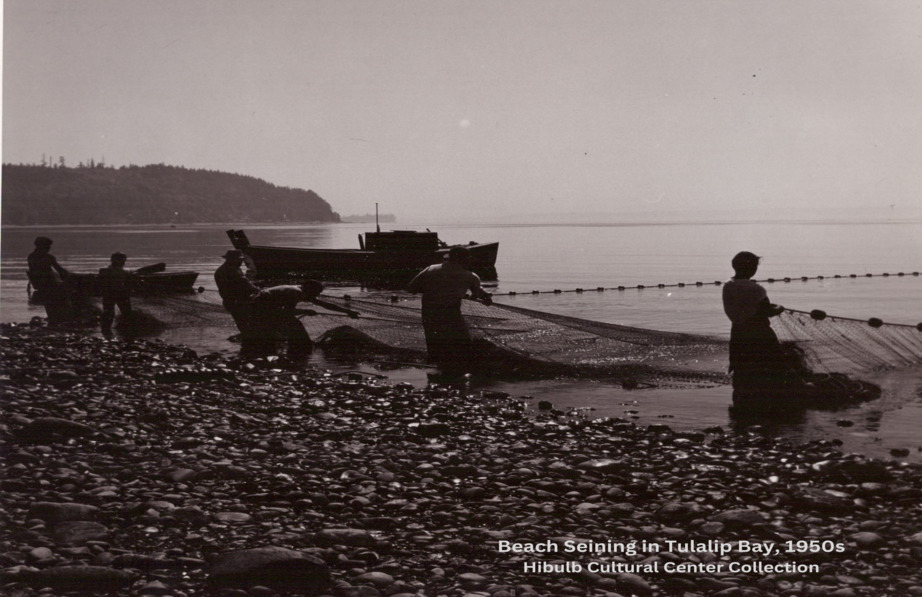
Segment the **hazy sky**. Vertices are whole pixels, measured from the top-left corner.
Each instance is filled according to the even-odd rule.
[[[314,189],[344,215],[374,211],[374,203],[404,219],[475,219],[568,211],[671,214],[717,210],[771,210],[780,217],[811,207],[831,216],[861,207],[881,216],[922,212],[922,3],[913,1],[581,0],[153,0],[5,0],[3,51],[3,161],[39,163],[43,154],[65,157],[69,166],[92,158],[116,165],[162,163],[248,174],[280,185]]]

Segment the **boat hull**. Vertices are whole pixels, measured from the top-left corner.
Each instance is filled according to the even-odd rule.
[[[131,277],[131,289],[133,295],[157,295],[190,293],[194,292],[193,286],[198,276],[198,272],[190,271],[180,271],[178,272],[165,272],[146,274],[136,274]],[[68,283],[73,287],[86,296],[101,296],[97,275],[92,273],[73,273],[68,278]]]
[[[414,274],[426,267],[444,261],[451,247],[447,247],[432,251],[397,250],[375,251],[356,249],[317,249],[261,246],[240,244],[236,247],[246,255],[249,267],[254,267],[258,276],[269,277],[292,275],[309,276],[322,279],[353,279],[366,280],[370,278],[404,277],[408,274]],[[471,254],[471,269],[489,279],[496,279],[495,264],[498,252],[498,243],[463,245]]]

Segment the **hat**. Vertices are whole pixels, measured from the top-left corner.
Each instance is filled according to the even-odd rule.
[[[448,255],[449,261],[457,263],[469,263],[471,259],[470,251],[466,247],[457,246],[450,248]]]
[[[242,260],[243,255],[240,250],[233,249],[227,251],[223,256],[224,259],[235,258],[241,258]]]
[[[42,236],[38,236],[34,241],[34,245],[38,247],[44,246],[49,247],[54,243],[50,238]]]
[[[312,297],[316,297],[320,295],[323,290],[323,285],[321,282],[314,280],[307,280],[300,285],[303,293]]]
[[[116,252],[111,255],[111,261],[115,262],[116,261],[123,261],[127,260],[127,255],[121,252]]]
[[[761,258],[753,253],[747,251],[743,251],[736,254],[731,261],[731,264],[734,269],[744,268],[748,266],[757,266]]]

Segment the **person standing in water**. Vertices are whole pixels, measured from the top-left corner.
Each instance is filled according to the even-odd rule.
[[[442,367],[450,369],[465,369],[470,361],[471,337],[461,312],[461,302],[470,291],[470,296],[487,304],[493,302],[490,294],[482,290],[479,276],[470,271],[471,256],[469,250],[463,247],[451,247],[446,262],[430,266],[419,273],[408,285],[408,291],[422,294],[422,321],[430,360]]]
[[[223,257],[225,261],[215,272],[214,277],[223,305],[232,316],[241,334],[245,337],[250,334],[252,320],[254,313],[254,297],[260,291],[244,274],[241,268],[245,258],[240,250],[227,250]]]
[[[768,320],[782,313],[784,308],[769,301],[766,290],[752,279],[758,269],[760,257],[748,251],[743,251],[734,256],[731,263],[736,275],[723,286],[723,308],[732,325],[729,350],[730,370],[733,376],[733,397],[735,406],[771,407],[764,400],[778,397],[776,393],[785,386],[787,366],[780,343]]]
[[[132,308],[130,298],[130,273],[125,268],[127,257],[123,252],[112,253],[110,266],[100,269],[98,279],[102,297],[103,310],[100,320],[102,334],[107,338],[113,337],[111,328],[115,315],[115,308],[117,304],[121,316],[125,320],[131,316]]]
[[[44,304],[49,325],[56,325],[70,321],[74,318],[73,307],[71,303],[65,281],[69,274],[57,261],[50,251],[53,242],[49,237],[39,236],[34,241],[35,250],[28,256],[28,278],[37,295],[36,299]]]

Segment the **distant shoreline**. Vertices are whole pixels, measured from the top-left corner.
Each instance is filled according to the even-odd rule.
[[[852,219],[817,219],[803,218],[787,220],[781,219],[732,219],[708,221],[699,220],[695,221],[672,220],[656,221],[647,219],[633,220],[626,218],[620,221],[591,221],[581,220],[548,222],[544,221],[458,221],[450,222],[434,220],[427,224],[409,222],[404,224],[409,227],[440,226],[498,227],[626,227],[649,226],[721,226],[766,224],[771,225],[893,225],[922,224],[922,216],[905,219],[870,219],[866,220]],[[58,229],[161,228],[165,229],[191,227],[263,228],[268,227],[286,227],[355,224],[368,224],[374,222],[354,222],[342,221],[338,222],[320,221],[292,222],[270,222],[237,223],[219,222],[198,222],[167,224],[162,223],[100,224],[2,224],[2,229]],[[381,222],[389,225],[396,222]]]

